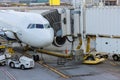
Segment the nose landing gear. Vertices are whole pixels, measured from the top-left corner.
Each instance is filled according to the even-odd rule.
[[[35,61],[39,61],[40,60],[39,55],[33,55],[33,60]]]

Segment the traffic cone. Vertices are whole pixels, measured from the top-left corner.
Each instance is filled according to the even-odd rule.
[[[68,54],[68,50],[66,46],[66,48],[65,53]]]

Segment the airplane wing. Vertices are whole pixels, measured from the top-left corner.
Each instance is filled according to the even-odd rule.
[[[1,35],[5,37],[7,39],[12,39],[10,40],[14,39],[18,40],[19,42],[19,40],[16,34],[17,33],[17,29],[8,23],[5,22],[0,19],[0,25]],[[4,33],[4,34],[3,35],[3,33]]]
[[[17,30],[11,25],[7,23],[2,21],[1,19],[0,21],[0,29],[4,31],[11,31],[16,32]]]
[[[0,16],[0,29],[1,29],[1,31],[3,31],[4,32],[4,35],[5,37],[10,40],[17,40],[17,41],[20,41],[19,38],[17,37],[18,27],[19,27],[19,31],[22,28],[18,26],[22,26],[22,24],[20,24],[19,22],[22,22],[22,21],[20,21],[19,19],[21,19],[21,17],[18,16],[18,17],[16,17],[17,15],[13,14],[14,11],[11,11],[11,10],[0,10],[0,14],[1,16]],[[19,20],[19,21],[18,20]],[[24,23],[24,22],[23,23]]]

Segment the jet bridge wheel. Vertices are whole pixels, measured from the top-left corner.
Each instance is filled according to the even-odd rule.
[[[15,64],[12,62],[8,65],[12,68],[15,68]]]
[[[94,61],[95,59],[93,55],[91,55],[87,56],[88,57],[84,60],[90,60]]]
[[[112,57],[114,61],[118,61],[119,59],[118,55],[113,55]]]
[[[94,55],[98,58],[102,58],[102,56],[103,55],[99,54]]]

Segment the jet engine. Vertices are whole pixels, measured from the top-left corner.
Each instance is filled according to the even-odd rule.
[[[8,38],[15,39],[16,39],[13,33],[14,32],[6,31],[5,34]]]
[[[62,36],[57,36],[55,37],[54,38],[53,45],[57,46],[55,47],[60,47],[65,44],[66,40],[66,36],[60,37]]]
[[[12,41],[10,40],[15,40],[16,41],[21,42],[17,36],[18,35],[14,32],[10,31],[5,31],[4,34],[4,38],[7,38],[5,39]]]
[[[6,31],[4,35],[5,35],[8,40],[15,40],[16,38],[13,32],[7,31]]]

